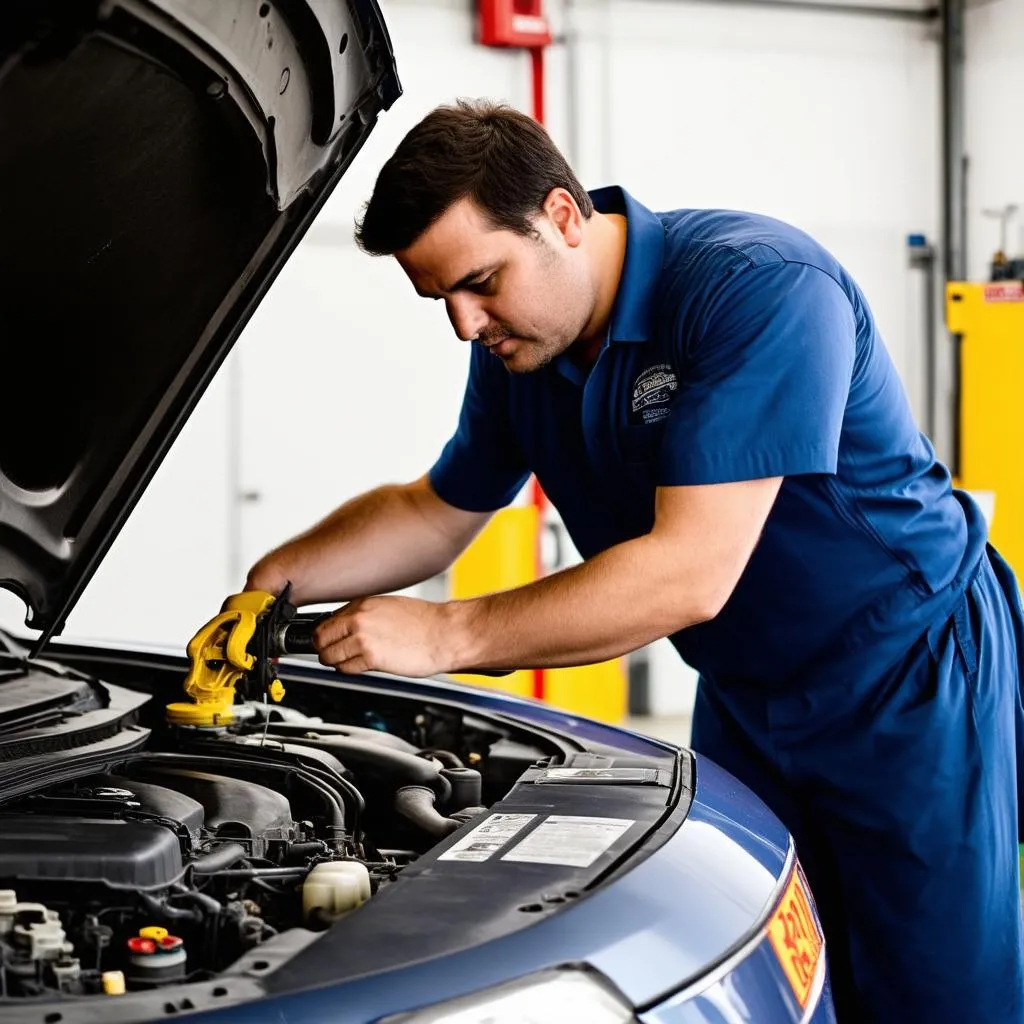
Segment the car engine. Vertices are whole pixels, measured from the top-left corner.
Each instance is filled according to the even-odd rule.
[[[50,782],[0,802],[0,996],[7,998],[116,993],[213,978],[249,952],[291,929],[306,930],[312,939],[394,882],[405,865],[485,810],[482,772],[464,760],[481,762],[481,756],[419,745],[364,715],[370,726],[335,723],[291,709],[254,701],[238,705],[230,728],[157,730],[128,753],[106,754],[101,769],[84,775],[80,750],[54,750],[52,739],[88,750],[101,734],[68,736],[69,722],[82,728],[92,714],[108,713],[126,691],[73,678],[56,682],[66,690],[48,721],[38,710],[15,709],[3,735],[19,738],[19,746],[0,750],[7,772],[20,765],[45,763]],[[112,740],[125,736],[127,718],[120,718]],[[420,740],[431,731],[419,715]],[[526,747],[526,765],[538,752]]]

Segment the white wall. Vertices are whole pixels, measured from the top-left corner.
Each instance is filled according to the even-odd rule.
[[[1013,203],[1021,208],[1009,235],[1011,255],[1024,255],[1024,129],[1021,125],[1020,99],[1024,94],[1024,0],[985,0],[968,8],[966,19],[966,110],[965,147],[969,158],[968,183],[968,272],[973,279],[987,279],[989,260],[999,244],[999,222],[984,215],[984,210],[1001,208]]]
[[[442,303],[420,300],[392,259],[371,259],[357,249],[352,239],[354,217],[371,192],[377,172],[403,136],[431,107],[460,95],[490,94],[524,108],[529,102],[528,66],[524,54],[498,52],[475,45],[466,3],[385,3],[405,95],[381,121],[357,160],[247,330],[242,351],[245,438],[244,480],[262,498],[246,508],[242,560],[246,565],[286,536],[310,524],[343,500],[384,481],[409,480],[427,471],[455,426],[470,350],[452,334]],[[294,428],[257,441],[271,395],[276,396]]]
[[[231,365],[204,400],[68,624],[69,635],[121,636],[180,645],[234,588],[251,559],[354,493],[381,481],[408,478],[428,467],[455,422],[468,352],[452,335],[440,305],[419,300],[391,261],[365,258],[351,242],[353,218],[381,165],[407,129],[434,105],[458,95],[489,95],[529,110],[529,70],[526,55],[485,50],[474,44],[470,0],[383,0],[406,93],[383,120],[246,330]],[[759,210],[793,221],[829,245],[861,280],[916,404],[920,400],[918,282],[906,265],[905,236],[912,231],[936,235],[938,216],[938,56],[931,30],[921,24],[835,14],[667,0],[549,0],[547,6],[562,41],[549,52],[548,123],[589,187],[617,180],[653,208],[713,205]],[[655,699],[661,710],[680,710],[690,698],[671,673],[658,672]],[[231,459],[231,423],[241,428],[242,459]],[[10,623],[10,601],[0,603],[0,618]],[[259,497],[240,505],[233,489]],[[994,9],[1024,0],[995,0]]]

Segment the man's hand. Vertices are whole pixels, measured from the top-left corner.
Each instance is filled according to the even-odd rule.
[[[314,631],[314,641],[321,663],[341,671],[357,674],[373,670],[414,677],[425,677],[452,670],[454,666],[454,652],[447,646],[452,634],[447,627],[448,606],[421,600],[396,596],[374,596],[353,601],[322,622]]]
[[[621,656],[655,640],[716,616],[729,598],[758,541],[782,482],[776,478],[709,485],[660,488],[656,500],[655,526],[649,534],[612,546],[585,562],[517,588],[477,598],[440,604],[396,596],[368,597],[352,602],[319,625],[313,639],[323,663],[354,674],[374,670],[419,677],[454,671],[472,673],[475,669],[559,667],[590,664]]]

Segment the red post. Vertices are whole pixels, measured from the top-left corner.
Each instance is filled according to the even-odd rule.
[[[545,99],[544,49],[540,46],[530,47],[532,79],[532,95],[533,117],[540,124],[544,125]],[[536,558],[537,570],[537,577],[540,578],[543,572],[542,554],[541,549],[544,530],[544,519],[547,499],[537,478],[533,477],[531,484],[531,499],[538,512],[538,529]],[[545,671],[542,667],[533,670],[533,694],[536,699],[543,700],[546,694],[546,684]]]
[[[532,82],[532,94],[533,116],[536,121],[543,125],[545,118],[545,83],[544,50],[542,46],[530,47]]]

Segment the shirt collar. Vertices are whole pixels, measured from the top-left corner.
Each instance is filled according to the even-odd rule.
[[[636,200],[621,186],[609,186],[588,192],[596,210],[608,214],[625,214],[627,222],[627,234],[625,258],[618,288],[610,319],[608,342],[648,342],[653,334],[654,306],[664,260],[665,236],[663,223],[657,215]]]

